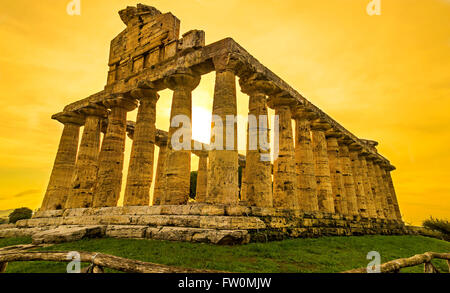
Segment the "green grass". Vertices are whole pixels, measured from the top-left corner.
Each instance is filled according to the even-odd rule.
[[[4,247],[17,245],[22,244],[30,244],[31,242],[31,237],[24,237],[20,238],[10,238],[0,239],[0,248]]]
[[[429,251],[440,252],[450,252],[450,243],[441,240],[419,236],[363,236],[361,237],[326,237],[314,239],[297,239],[266,243],[255,243],[242,246],[217,246],[205,244],[148,240],[102,239],[89,239],[71,243],[60,244],[40,249],[50,251],[85,251],[100,252],[133,259],[175,266],[220,270],[234,272],[247,272],[270,273],[287,272],[292,273],[303,272],[332,273],[367,266],[366,254],[370,251],[379,251],[382,263],[399,258],[411,256]],[[26,263],[16,263],[9,264],[7,272],[65,272],[66,264],[40,262]],[[443,272],[448,271],[448,267],[445,261],[436,260],[432,262]],[[402,270],[402,272],[423,272],[423,265]],[[0,240],[0,246],[4,246],[5,241],[16,244],[19,240]],[[30,239],[22,239],[27,244]]]

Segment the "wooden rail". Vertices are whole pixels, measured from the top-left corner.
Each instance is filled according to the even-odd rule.
[[[220,273],[217,271],[175,267],[129,259],[106,254],[90,252],[78,252],[80,255],[80,263],[90,263],[91,265],[86,272],[97,273],[103,272],[103,268],[108,268],[123,272],[132,273]],[[38,252],[10,251],[12,252],[0,253],[0,273],[4,273],[6,270],[7,264],[11,262],[32,261],[70,262],[74,260],[68,258],[68,252]]]
[[[449,267],[449,273],[450,271],[450,253],[444,253],[426,252],[426,253],[413,256],[409,258],[403,258],[391,261],[380,265],[380,273],[399,273],[402,268],[411,267],[419,265],[424,264],[424,273],[440,273],[437,269],[431,262],[431,260],[436,259],[441,259],[446,260]],[[367,268],[361,268],[342,272],[345,273],[367,273]]]

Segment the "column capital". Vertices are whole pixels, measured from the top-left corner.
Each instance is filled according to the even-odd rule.
[[[367,160],[369,159],[369,157],[370,153],[368,152],[363,149],[362,149],[358,155],[358,156],[363,158]]]
[[[349,150],[351,151],[355,151],[360,152],[363,148],[363,147],[354,141],[352,141],[349,145]]]
[[[295,119],[300,120],[304,119],[305,120],[312,121],[318,118],[317,114],[311,111],[304,107],[304,105],[300,104],[298,104],[294,106],[292,111],[294,120]]]
[[[139,80],[137,87],[131,91],[130,95],[134,98],[139,100],[141,101],[145,100],[158,102],[157,101],[160,97],[159,95],[156,89],[156,88],[152,82],[145,80],[141,80],[140,82]]]
[[[353,139],[352,139],[348,136],[344,134],[338,139],[338,141],[340,144],[348,146],[350,150],[350,145],[354,142]]]
[[[110,109],[113,108],[122,108],[126,110],[127,111],[131,111],[137,108],[138,104],[137,100],[128,98],[123,94],[116,94],[114,95],[108,99],[106,99],[103,103],[106,107]]]
[[[276,94],[279,90],[275,84],[271,81],[265,79],[261,74],[256,73],[248,78],[239,78],[239,82],[242,92],[248,95],[255,95],[259,94],[268,96]]]
[[[108,114],[108,110],[104,106],[95,104],[89,104],[89,105],[79,110],[80,112],[81,113],[87,117],[88,116],[93,116],[102,118],[106,118]]]
[[[267,104],[269,107],[273,109],[278,107],[287,106],[291,107],[292,106],[296,105],[298,102],[291,96],[286,92],[282,92],[280,93],[275,95],[269,96]]]
[[[342,132],[338,131],[335,130],[331,128],[332,129],[327,130],[325,134],[326,136],[326,138],[336,138],[339,142],[339,139],[343,137],[343,136]]]
[[[61,123],[65,125],[66,124],[73,124],[79,126],[80,126],[84,125],[85,121],[84,116],[76,112],[62,112],[60,113],[54,114],[52,117],[53,120],[56,120]]]
[[[377,141],[365,139],[360,139],[363,143],[367,145],[369,149],[370,149],[376,153],[378,153],[378,151],[376,147],[380,144]]]
[[[396,167],[387,162],[383,162],[383,163],[379,165],[387,171],[390,172],[396,170]]]
[[[166,147],[168,143],[168,135],[166,132],[157,129],[156,131],[155,140],[155,144],[159,147]]]
[[[213,57],[213,62],[215,69],[216,72],[219,73],[227,71],[233,72],[235,75],[237,69],[238,61],[235,57],[234,59],[232,53],[227,53],[225,54],[224,54]]]
[[[191,91],[195,89],[199,85],[201,78],[199,75],[193,73],[192,69],[186,68],[177,68],[177,69],[170,71],[164,80],[165,83],[168,88],[174,91],[177,90],[184,90]]]
[[[366,157],[366,160],[369,160],[375,163],[380,159],[375,155],[371,153],[368,153]]]
[[[326,132],[327,131],[333,128],[331,126],[330,124],[320,119],[317,119],[311,123],[311,130],[322,131]]]

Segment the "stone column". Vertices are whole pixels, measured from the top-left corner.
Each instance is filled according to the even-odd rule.
[[[79,134],[80,126],[84,124],[84,120],[83,117],[76,113],[70,112],[64,112],[52,116],[52,119],[56,120],[65,125],[64,126],[55,160],[47,189],[40,210],[54,210],[63,209],[69,192],[72,178],[74,172],[79,140]]]
[[[111,111],[108,117],[108,124],[106,133],[103,140],[101,150],[99,156],[99,161],[98,182],[95,190],[93,207],[112,207],[116,206],[119,199],[121,190],[126,132],[127,120],[126,122],[127,113],[137,107],[137,100],[126,98],[121,94],[104,101],[104,105],[110,109]]]
[[[200,76],[193,73],[190,69],[179,68],[165,78],[166,86],[173,91],[173,95],[170,122],[171,121],[168,138],[168,147],[164,175],[165,173],[166,186],[164,199],[162,204],[169,205],[180,205],[187,204],[189,198],[190,188],[191,154],[192,127],[191,123],[192,119],[192,91],[200,84]],[[172,138],[177,133],[182,133],[182,140],[179,141],[179,145],[173,145]],[[187,121],[181,121],[181,126],[173,123],[180,117]]]
[[[330,168],[330,172],[335,209],[335,212],[342,215],[348,215],[347,198],[345,190],[340,157],[338,139],[342,135],[332,130],[326,133],[328,155]]]
[[[394,219],[393,215],[395,214],[392,199],[390,195],[390,192],[386,187],[383,180],[382,176],[382,172],[379,164],[380,164],[381,160],[377,159],[375,159],[373,163],[374,170],[376,177],[381,196],[380,197],[382,200],[385,217],[385,218],[390,219]]]
[[[139,99],[140,103],[137,116],[133,142],[131,152],[126,186],[124,198],[124,206],[148,206],[150,199],[150,192],[153,176],[153,171],[154,151],[156,128],[155,124],[156,120],[156,104],[159,97],[156,90],[153,89],[151,85],[143,85],[132,93],[133,97]]]
[[[339,152],[342,169],[342,174],[344,183],[344,187],[346,196],[347,207],[349,215],[358,215],[359,213],[357,197],[357,193],[355,184],[354,173],[352,166],[352,162],[350,158],[350,154],[348,144],[349,144],[349,140],[345,138],[341,138],[339,141]]]
[[[269,102],[270,107],[275,109],[275,115],[278,115],[279,122],[278,145],[279,143],[278,157],[275,158],[273,180],[273,206],[277,208],[292,209],[299,209],[297,176],[296,171],[295,152],[293,136],[291,107],[296,104],[295,100],[291,97],[282,93],[278,95],[270,97]]]
[[[330,213],[335,213],[335,209],[330,174],[330,168],[327,147],[327,143],[325,133],[326,130],[330,129],[330,125],[319,121],[317,121],[311,124],[312,136],[312,140],[313,152],[315,161],[315,165],[317,185],[318,202],[320,211]]]
[[[358,210],[359,214],[363,217],[372,217],[369,214],[368,199],[367,194],[365,190],[364,181],[363,170],[361,162],[358,155],[360,150],[361,149],[356,146],[350,143],[349,148],[350,151],[349,154],[352,165],[352,172],[354,180],[355,186],[355,190],[357,202]]]
[[[360,165],[361,165],[362,176],[364,187],[365,193],[367,200],[367,206],[369,217],[374,218],[378,218],[377,210],[376,206],[375,197],[373,193],[369,172],[366,159],[367,153],[360,153],[359,156]]]
[[[247,142],[246,165],[243,170],[242,179],[242,189],[245,193],[241,195],[241,199],[245,200],[249,206],[266,207],[273,207],[272,181],[270,151],[268,147],[270,142],[269,133],[267,102],[265,93],[267,85],[264,81],[258,80],[244,80],[240,79],[240,85],[243,92],[249,95],[249,121],[247,135]],[[261,141],[268,144],[266,145],[261,145]]]
[[[317,192],[317,187],[314,156],[312,147],[311,130],[311,120],[317,117],[311,112],[306,111],[303,106],[297,106],[294,114],[296,129],[295,133],[296,137],[295,142],[295,152],[296,168],[298,187],[298,197],[300,209],[307,212],[314,212],[319,211]]]
[[[92,207],[94,193],[97,181],[98,169],[98,161],[100,145],[101,131],[101,122],[107,115],[107,111],[105,107],[96,105],[92,105],[81,110],[86,117],[86,121],[85,123],[77,160],[76,164],[75,173],[72,182],[71,190],[65,207],[69,209],[78,208],[85,208]]]
[[[246,169],[245,165],[242,166],[239,164],[241,168],[241,179],[240,196],[240,200],[241,202],[245,202],[247,201],[246,194],[247,188],[247,184],[246,175],[247,177]]]
[[[197,179],[196,196],[195,198],[196,202],[203,203],[206,201],[208,172],[208,152],[203,151],[199,155],[199,166],[197,175]]]
[[[397,197],[392,178],[391,173],[391,171],[395,170],[395,166],[387,165],[389,166],[385,166],[384,171],[385,175],[384,178],[385,178],[384,183],[385,181],[390,192],[394,206],[395,214],[397,221],[402,222],[402,218],[401,211],[400,211]]]
[[[366,161],[368,172],[368,176],[369,180],[372,190],[372,192],[378,217],[384,219],[385,217],[384,207],[383,200],[383,196],[379,187],[374,167],[373,161],[373,157],[369,155],[367,156],[366,157]]]
[[[233,63],[231,65],[228,56],[221,56],[213,59],[216,71],[215,88],[213,106],[213,115],[211,139],[211,145],[213,148],[209,154],[207,203],[233,205],[238,204],[239,200],[238,167],[237,128],[237,120],[227,122],[226,116],[237,118],[236,80]],[[218,126],[216,119],[220,118],[223,127]],[[222,149],[216,149],[221,140],[223,142]],[[233,142],[226,140],[233,138]],[[228,144],[231,148],[227,149]],[[229,134],[227,139],[227,133]]]
[[[159,145],[159,152],[155,180],[155,184],[152,202],[152,205],[161,205],[162,202],[164,202],[164,198],[166,182],[164,172],[165,168],[164,168],[167,155],[167,140],[163,141],[161,141]]]

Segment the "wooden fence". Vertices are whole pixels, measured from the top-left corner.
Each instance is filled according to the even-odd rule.
[[[446,260],[449,267],[449,273],[450,271],[450,253],[444,253],[426,252],[426,253],[413,256],[409,258],[403,258],[391,261],[380,265],[380,273],[399,273],[402,268],[411,267],[423,264],[425,273],[439,273],[438,269],[430,262],[434,259],[441,259]],[[346,271],[343,273],[367,273],[367,268],[360,268],[357,269]]]

